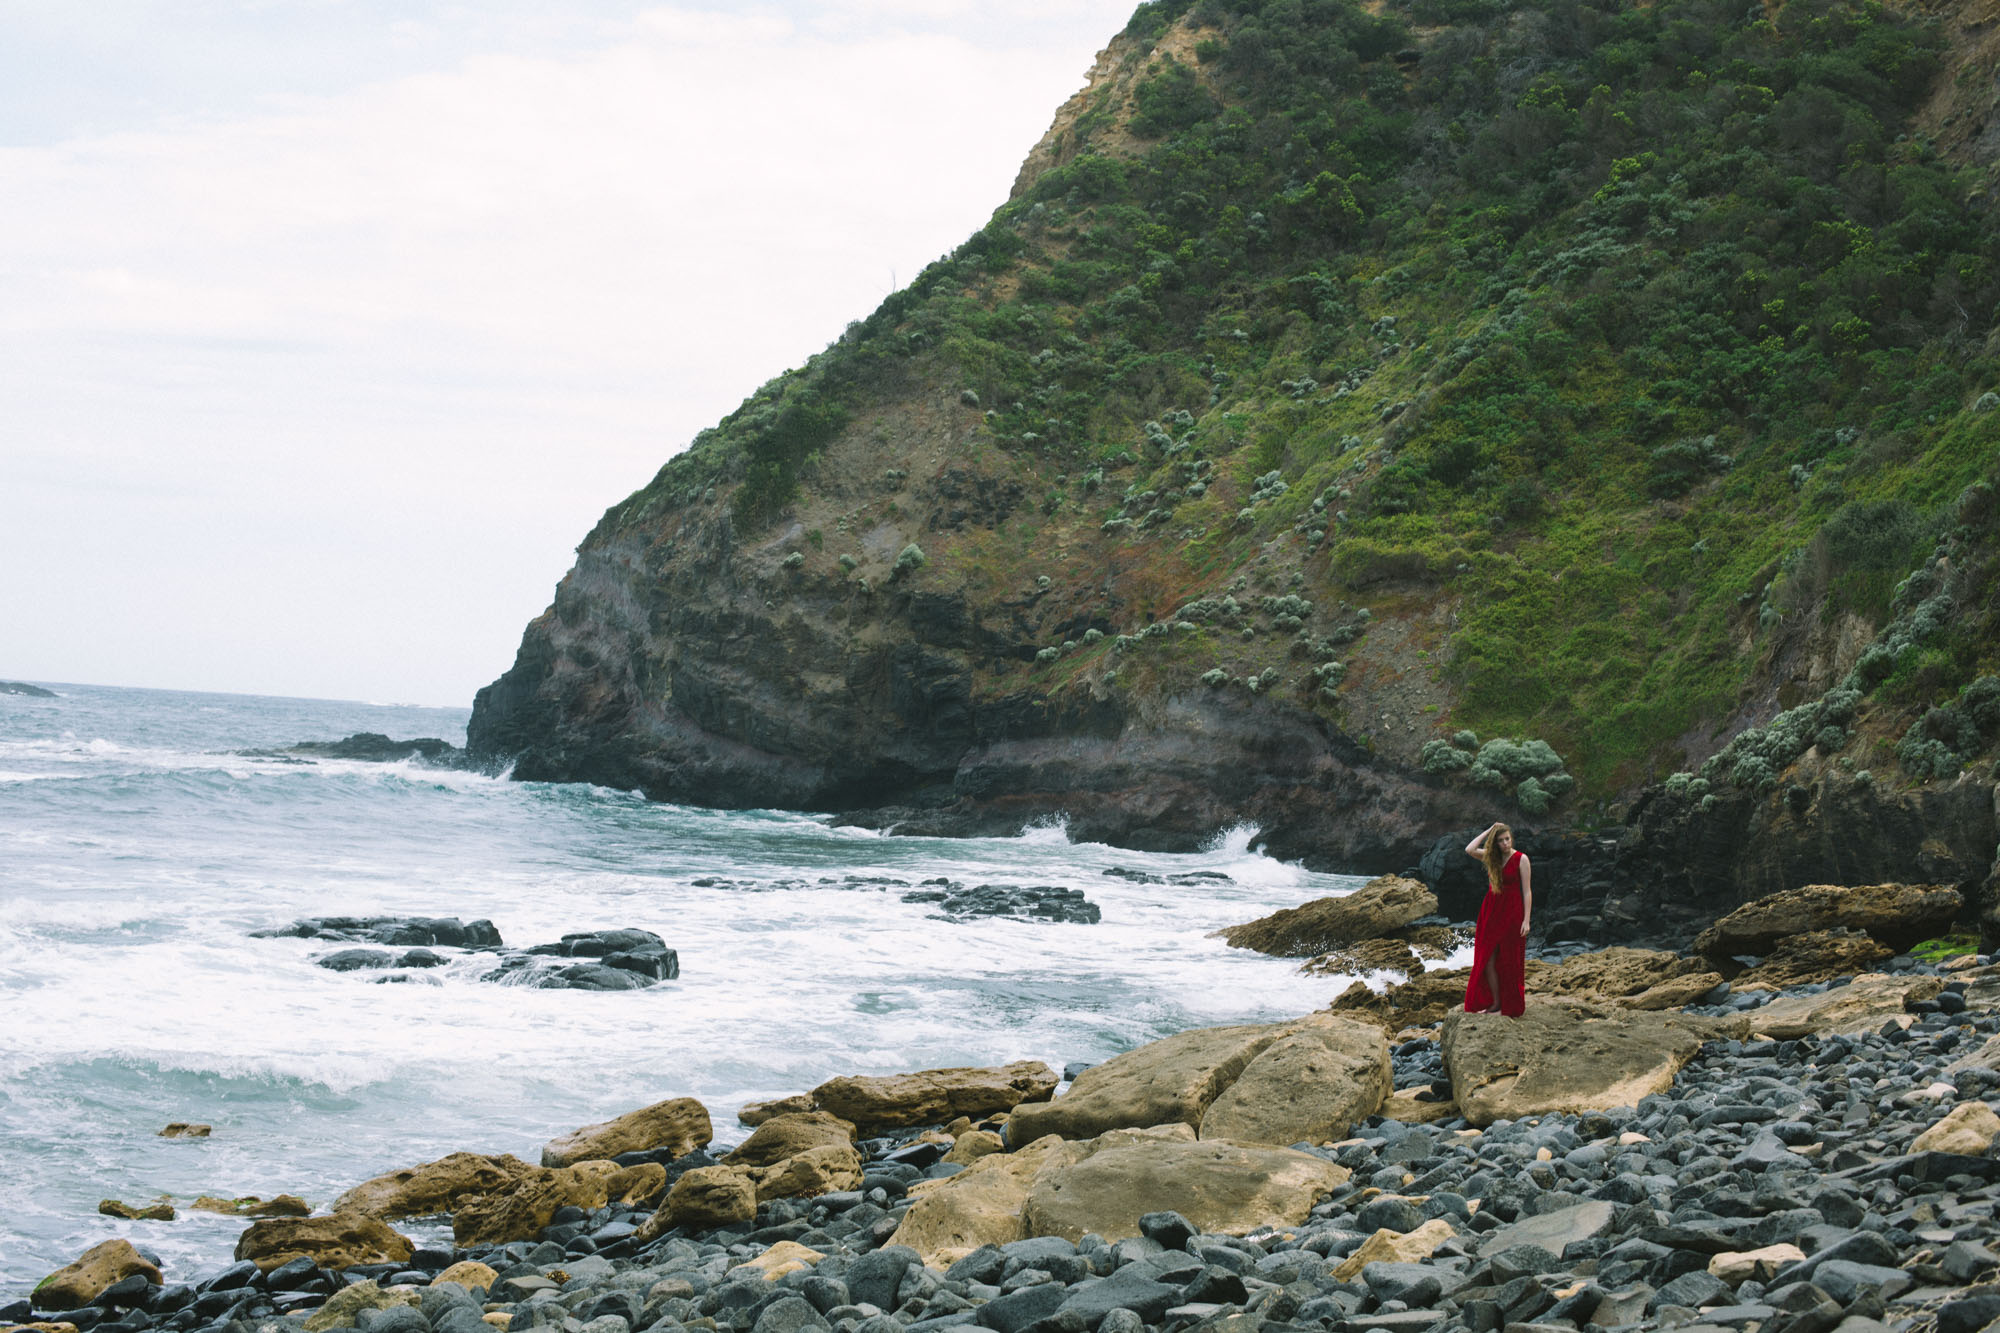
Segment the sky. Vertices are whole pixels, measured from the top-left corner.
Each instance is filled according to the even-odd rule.
[[[1135,0],[898,0],[718,6],[581,0],[0,0],[0,678],[459,705],[504,671],[596,518],[763,382],[811,355],[986,221],[1026,156]]]

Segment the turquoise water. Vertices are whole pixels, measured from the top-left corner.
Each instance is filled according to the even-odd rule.
[[[95,1242],[121,1235],[160,1257],[173,1281],[225,1266],[242,1221],[184,1210],[174,1223],[117,1221],[96,1214],[98,1200],[297,1192],[321,1208],[355,1181],[461,1149],[535,1156],[548,1137],[668,1096],[701,1097],[726,1143],[744,1135],[732,1114],[741,1103],[803,1091],[834,1075],[1013,1060],[1092,1061],[1190,1025],[1283,1018],[1325,1005],[1349,979],[1297,976],[1293,964],[1227,949],[1208,932],[1361,882],[1307,871],[1248,851],[1254,830],[1237,829],[1197,856],[1151,855],[1070,842],[1059,826],[984,841],[889,838],[789,812],[693,810],[587,785],[532,784],[414,766],[241,754],[366,731],[463,741],[466,710],[54,685],[56,700],[0,695],[0,1298],[18,1293]],[[249,938],[250,931],[328,913],[490,917],[511,946],[614,925],[650,928],[680,952],[681,978],[644,991],[611,994],[492,985],[470,959],[391,986],[313,966],[326,942]],[[848,877],[970,882],[1080,887],[1104,912],[1097,925],[940,920],[893,888],[846,884]],[[1164,876],[1208,869],[1230,878],[1190,888],[1107,877],[1113,867]],[[160,1140],[155,1131],[174,1119],[212,1123],[208,1140]]]

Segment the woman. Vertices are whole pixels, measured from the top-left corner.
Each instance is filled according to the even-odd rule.
[[[1511,828],[1497,821],[1467,844],[1464,851],[1484,865],[1489,885],[1477,918],[1472,969],[1466,988],[1465,1011],[1471,1013],[1497,1012],[1515,1018],[1525,1009],[1525,944],[1532,906],[1530,858],[1514,848]]]

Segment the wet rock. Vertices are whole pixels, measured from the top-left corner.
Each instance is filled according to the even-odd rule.
[[[155,1287],[162,1282],[161,1271],[126,1240],[114,1239],[93,1246],[70,1264],[43,1279],[34,1289],[33,1302],[36,1308],[51,1311],[71,1311],[88,1305],[113,1284],[136,1275]]]
[[[1346,946],[1383,937],[1437,911],[1437,899],[1421,881],[1384,874],[1349,895],[1319,899],[1217,933],[1231,946],[1281,957],[1310,958]]]
[[[533,1238],[550,1224],[557,1210],[574,1207],[589,1212],[612,1202],[633,1203],[652,1198],[666,1182],[666,1172],[657,1162],[622,1168],[609,1160],[591,1159],[569,1167],[534,1169],[503,1192],[460,1200],[453,1218],[454,1240],[462,1247]]]
[[[540,1155],[543,1167],[562,1167],[592,1159],[606,1159],[634,1151],[664,1151],[676,1158],[713,1141],[713,1130],[708,1111],[701,1102],[690,1097],[665,1100],[600,1123],[585,1126],[545,1143]]]
[[[502,947],[501,935],[490,920],[463,921],[455,917],[338,917],[303,918],[284,927],[251,932],[253,938],[307,938],[393,946],[440,946],[465,949],[491,949]]]
[[[1382,971],[1401,972],[1405,977],[1424,972],[1424,964],[1406,941],[1398,939],[1377,939],[1364,941],[1319,955],[1302,964],[1299,971],[1313,975],[1358,975]]]
[[[464,751],[440,738],[430,737],[396,741],[384,734],[362,732],[331,742],[302,741],[279,753],[309,757],[342,759],[366,762],[395,762],[418,759],[433,767],[463,768],[469,765]]]
[[[212,1127],[208,1124],[184,1122],[170,1122],[158,1132],[158,1137],[195,1139],[211,1137]]]
[[[235,1216],[264,1217],[303,1217],[311,1215],[312,1207],[300,1195],[280,1194],[269,1199],[258,1196],[243,1196],[232,1198],[208,1195],[198,1196],[189,1207],[195,1210]],[[371,1211],[362,1207],[359,1211]]]
[[[747,1104],[740,1108],[737,1116],[739,1123],[752,1127],[759,1126],[776,1116],[812,1112],[815,1108],[812,1096],[808,1092],[766,1102]]]
[[[324,1217],[262,1219],[254,1223],[238,1239],[234,1253],[236,1260],[253,1262],[265,1272],[303,1256],[322,1268],[339,1269],[371,1264],[407,1264],[416,1250],[413,1241],[390,1228],[381,1218],[360,1212],[338,1212]]]
[[[100,1215],[129,1220],[146,1220],[171,1221],[176,1218],[176,1210],[164,1196],[148,1205],[136,1206],[128,1205],[119,1200],[107,1199],[100,1201],[97,1210]]]
[[[55,698],[59,697],[55,692],[29,683],[16,681],[0,681],[0,694],[37,698]]]
[[[944,887],[919,889],[902,895],[904,902],[934,904],[940,909],[936,915],[948,920],[964,920],[982,917],[999,917],[1096,925],[1101,919],[1101,909],[1078,890],[1057,886],[1024,886],[991,884],[969,887],[955,884]]]
[[[1054,1071],[1040,1061],[1023,1061],[1001,1067],[936,1069],[889,1076],[846,1076],[829,1080],[813,1090],[812,1097],[817,1108],[854,1124],[861,1133],[926,1124],[941,1124],[958,1116],[979,1117],[1049,1098],[1058,1081]]]

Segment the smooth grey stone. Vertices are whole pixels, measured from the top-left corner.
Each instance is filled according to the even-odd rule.
[[[410,1306],[398,1306],[387,1309],[363,1313],[372,1313],[374,1317],[367,1326],[371,1333],[432,1333],[432,1326],[419,1310]]]
[[[2000,1260],[1983,1245],[1971,1240],[1960,1240],[1949,1245],[1940,1258],[1940,1266],[1957,1281],[1968,1284],[1974,1281],[1979,1275],[1995,1266]]]
[[[1005,1259],[1003,1274],[1017,1271],[1029,1267],[1046,1267],[1047,1260],[1074,1257],[1077,1253],[1075,1245],[1061,1237],[1045,1236],[1011,1242],[1000,1247]]]
[[[1480,1239],[1478,1250],[1483,1255],[1495,1254],[1516,1245],[1535,1245],[1560,1258],[1568,1245],[1600,1235],[1612,1225],[1618,1207],[1613,1202],[1601,1201],[1580,1202],[1531,1217],[1488,1233]]]
[[[1387,1333],[1421,1333],[1441,1323],[1446,1318],[1442,1311],[1410,1310],[1404,1311],[1349,1316],[1347,1327],[1358,1333],[1379,1329]]]
[[[813,1273],[798,1284],[796,1290],[824,1316],[833,1309],[850,1304],[850,1292],[845,1282]]]
[[[1357,1228],[1371,1232],[1385,1228],[1400,1235],[1416,1230],[1425,1220],[1420,1206],[1401,1198],[1379,1198],[1360,1208],[1356,1216]]]
[[[1366,1264],[1358,1274],[1378,1302],[1401,1301],[1412,1307],[1430,1308],[1442,1297],[1443,1289],[1439,1271],[1423,1263],[1378,1262]]]
[[[623,1316],[615,1314],[604,1314],[582,1323],[580,1333],[631,1333],[631,1324]]]
[[[1915,1284],[1911,1275],[1897,1268],[1884,1267],[1841,1259],[1832,1259],[1818,1265],[1813,1272],[1812,1282],[1834,1300],[1844,1306],[1851,1305],[1863,1292],[1876,1291],[1886,1300],[1894,1299]]]
[[[1496,1282],[1506,1283],[1525,1276],[1532,1276],[1560,1271],[1563,1262],[1554,1254],[1540,1246],[1527,1244],[1516,1244],[1487,1256],[1486,1261]]]
[[[1174,1284],[1185,1283],[1206,1266],[1206,1256],[1168,1251],[1163,1252],[1119,1269],[1115,1276],[1127,1276]]]
[[[999,1333],[1019,1333],[1029,1325],[1054,1314],[1068,1298],[1069,1291],[1059,1284],[1041,1283],[1006,1294],[979,1307],[975,1316],[978,1323]]]
[[[1005,1272],[1006,1256],[998,1246],[989,1244],[972,1251],[950,1265],[945,1274],[948,1281],[961,1281],[991,1284],[999,1281]]]
[[[845,1276],[851,1299],[857,1304],[870,1304],[887,1311],[898,1306],[897,1293],[905,1272],[912,1265],[920,1262],[917,1252],[908,1246],[893,1246],[873,1251],[858,1258],[849,1268]]]
[[[1936,1316],[1936,1333],[1976,1333],[1995,1319],[2000,1319],[2000,1292],[1988,1291],[1946,1303],[1938,1310]]]
[[[830,1327],[807,1300],[797,1295],[786,1295],[769,1304],[759,1315],[753,1328],[753,1333],[802,1333],[808,1329],[823,1330]]]
[[[1163,1247],[1157,1242],[1141,1236],[1129,1238],[1119,1241],[1110,1248],[1114,1268],[1152,1256],[1163,1252]]]
[[[1900,1256],[1895,1246],[1883,1236],[1871,1231],[1855,1231],[1839,1242],[1815,1251],[1805,1259],[1786,1266],[1774,1276],[1774,1284],[1813,1279],[1816,1271],[1824,1262],[1844,1261],[1879,1267],[1894,1268],[1899,1266]]]
[[[1136,1265],[1122,1269],[1110,1276],[1082,1284],[1070,1290],[1070,1294],[1058,1309],[1058,1314],[1071,1313],[1080,1316],[1088,1327],[1095,1327],[1112,1308],[1124,1308],[1136,1311],[1148,1324],[1157,1322],[1166,1310],[1179,1303],[1179,1289],[1139,1274]]]
[[[484,1333],[488,1326],[483,1323],[480,1308],[476,1305],[456,1305],[447,1308],[430,1322],[433,1333]]]
[[[1698,1269],[1680,1275],[1658,1288],[1651,1303],[1651,1312],[1657,1314],[1661,1306],[1678,1305],[1697,1310],[1705,1303],[1720,1304],[1732,1298],[1732,1294],[1726,1284],[1703,1270]]]
[[[612,1261],[594,1255],[563,1259],[561,1266],[569,1275],[569,1281],[563,1285],[565,1291],[581,1290],[583,1286],[598,1282],[613,1275],[617,1270]]]
[[[1218,1265],[1202,1269],[1181,1291],[1184,1303],[1243,1306],[1250,1300],[1250,1294],[1242,1276]]]
[[[1114,1309],[1108,1312],[1098,1328],[1097,1333],[1142,1333],[1145,1327],[1145,1323],[1136,1312],[1124,1309]]]

